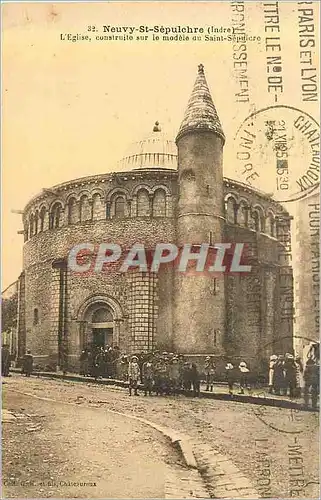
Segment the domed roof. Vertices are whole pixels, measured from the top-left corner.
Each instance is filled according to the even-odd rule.
[[[156,121],[151,135],[144,139],[133,144],[129,149],[125,157],[120,162],[121,168],[125,170],[138,169],[149,169],[154,168],[177,169],[177,148],[175,142],[166,137],[159,126],[159,122]]]

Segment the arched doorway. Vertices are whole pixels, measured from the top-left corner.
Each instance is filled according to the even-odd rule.
[[[89,325],[92,331],[92,345],[95,347],[101,347],[105,348],[113,345],[114,337],[114,320],[112,311],[109,307],[105,305],[101,305],[98,309],[94,310]]]
[[[78,310],[77,318],[79,325],[79,345],[80,349],[89,348],[94,345],[98,347],[105,347],[115,345],[119,346],[120,330],[120,326],[123,321],[123,314],[122,309],[118,301],[114,298],[104,294],[94,295],[87,298]]]
[[[86,326],[86,334],[84,340],[84,344],[89,347],[99,348],[101,347],[105,348],[114,344],[114,338],[115,330],[113,310],[105,303],[97,303],[91,305],[86,311],[84,319],[84,322]]]

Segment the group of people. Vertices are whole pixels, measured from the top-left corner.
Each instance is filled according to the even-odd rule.
[[[269,392],[278,395],[288,395],[291,397],[301,397],[303,391],[306,406],[309,402],[309,394],[311,394],[312,403],[312,407],[316,408],[319,389],[319,364],[318,355],[313,354],[308,357],[304,370],[303,364],[300,358],[289,353],[283,355],[271,355],[269,366]]]
[[[141,380],[145,395],[155,393],[156,395],[175,394],[182,390],[187,394],[192,394],[199,397],[201,381],[204,377],[206,385],[206,391],[213,392],[216,375],[216,368],[213,357],[207,356],[205,360],[204,370],[200,371],[195,362],[187,362],[183,355],[176,355],[173,353],[162,352],[164,353],[155,352],[144,355],[135,355],[130,358],[124,355],[121,360],[123,378],[129,380],[129,393],[131,396],[134,389],[134,395],[138,395],[138,385]],[[231,363],[227,363],[225,370],[227,380],[230,394],[233,394],[234,385],[237,380],[240,384],[240,394],[243,394],[246,387],[250,390],[251,381],[250,378],[250,370],[244,361],[239,364],[237,371]]]
[[[11,376],[10,375],[11,357],[10,350],[8,345],[4,344],[1,350],[1,375],[5,377]],[[33,357],[30,350],[27,350],[25,355],[23,356],[22,363],[22,373],[26,376],[30,376],[33,370]]]
[[[284,354],[286,355],[271,355],[269,365],[269,392],[278,395],[288,395],[291,397],[300,397],[303,386],[303,364],[300,358],[289,353]]]
[[[129,383],[129,396],[134,390],[134,395],[138,395],[138,384],[142,382],[145,396],[151,395],[153,391],[157,395],[176,394],[181,390],[188,392],[192,392],[194,396],[199,396],[200,392],[200,374],[195,363],[189,363],[185,361],[183,356],[165,352],[156,352],[143,355],[123,356],[121,360],[123,378],[126,379],[126,372]]]
[[[115,376],[129,382],[129,394],[138,395],[138,387],[142,382],[144,395],[149,395],[153,393],[157,395],[176,394],[181,391],[198,397],[200,393],[200,384],[203,379],[206,385],[206,391],[213,391],[217,373],[214,358],[209,356],[205,357],[205,363],[201,371],[195,362],[189,362],[183,355],[165,352],[138,353],[132,356],[120,354],[118,347],[108,348],[106,358],[106,350],[101,350],[92,358],[88,350],[86,357],[82,354],[81,373],[98,377],[107,376],[111,377]],[[289,353],[283,355],[271,355],[269,366],[269,392],[278,395],[287,395],[291,397],[300,397],[303,387],[305,400],[307,401],[311,392],[312,406],[316,406],[319,387],[317,382],[319,365],[316,361],[308,360],[304,371],[301,360]],[[225,379],[228,385],[229,394],[233,395],[237,383],[239,394],[243,394],[246,389],[250,395],[257,378],[250,370],[246,362],[242,361],[234,365],[230,361],[225,364]],[[87,362],[93,360],[91,365]]]
[[[138,395],[138,387],[142,382],[144,394],[150,396],[153,392],[157,395],[176,394],[182,391],[199,397],[201,380],[205,381],[207,391],[213,392],[217,373],[214,357],[207,356],[201,371],[195,362],[189,362],[183,355],[159,351],[135,354],[131,356],[120,353],[118,346],[106,347],[93,347],[82,350],[80,358],[80,375],[94,377],[96,380],[100,378],[118,378],[129,382],[129,394]],[[295,397],[301,397],[303,392],[305,404],[309,405],[309,399],[311,394],[312,407],[316,408],[319,391],[319,347],[313,348],[304,367],[300,358],[290,353],[283,355],[271,355],[268,368],[268,376],[269,392],[276,395]],[[225,366],[225,379],[228,385],[229,394],[233,395],[235,384],[238,383],[239,394],[243,394],[246,388],[250,394],[256,378],[251,372],[245,361],[241,361],[238,365],[227,362]],[[5,345],[2,348],[2,376],[9,376],[11,359],[9,347]],[[30,376],[33,370],[33,356],[28,349],[22,360],[22,372],[26,377]]]
[[[96,379],[104,377],[105,378],[114,378],[116,375],[116,365],[120,356],[120,352],[118,346],[113,346],[99,347],[93,346],[91,349],[87,348],[83,350],[80,356],[80,374],[86,376],[90,376]]]

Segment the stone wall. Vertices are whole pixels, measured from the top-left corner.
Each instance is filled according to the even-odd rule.
[[[53,260],[66,258],[72,246],[85,242],[93,243],[96,249],[101,242],[118,243],[125,250],[137,241],[152,249],[159,242],[176,242],[177,171],[154,171],[111,174],[80,179],[47,190],[28,204],[23,217],[29,239],[24,246],[24,271],[19,280],[19,356],[23,355],[26,348],[30,348],[35,356],[35,363],[44,366],[57,363],[59,352],[58,340],[66,327],[68,339],[68,361],[70,369],[78,369],[79,353],[90,333],[84,319],[92,300],[99,300],[111,306],[115,313],[115,337],[122,351],[145,351],[155,347],[168,351],[189,349],[184,341],[177,345],[173,324],[173,309],[177,298],[174,289],[174,282],[183,278],[176,274],[171,266],[162,269],[157,276],[135,272],[121,273],[114,267],[103,273],[77,273],[68,271],[62,290],[60,270],[52,268]],[[291,297],[292,277],[289,261],[282,256],[285,246],[282,225],[289,225],[285,210],[270,198],[239,183],[225,179],[224,184],[225,207],[222,214],[229,220],[224,225],[223,241],[248,243],[255,271],[251,276],[222,276],[214,280],[207,277],[198,281],[192,276],[193,286],[187,288],[191,302],[206,300],[214,320],[207,329],[190,321],[190,303],[185,301],[186,333],[189,338],[189,347],[195,341],[193,352],[197,355],[200,337],[202,338],[203,352],[223,356],[223,346],[232,359],[244,358],[248,362],[271,354],[270,344],[275,345],[279,337],[284,340],[276,348],[281,352],[291,349],[292,335]],[[284,285],[290,290],[285,299],[281,302],[281,289]],[[260,215],[259,226],[252,215],[255,211]],[[122,196],[125,202],[117,207],[116,199]],[[33,235],[30,237],[30,218],[32,214]],[[217,230],[213,227],[212,234],[215,243]],[[117,215],[117,211],[123,204],[124,212]],[[61,294],[67,294],[63,307]],[[35,309],[39,318],[35,322]]]

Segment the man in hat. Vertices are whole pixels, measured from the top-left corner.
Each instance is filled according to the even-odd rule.
[[[247,388],[250,393],[249,380],[249,372],[250,372],[247,366],[246,362],[242,361],[239,365],[240,377],[240,390],[239,394],[244,394],[244,388]]]
[[[138,385],[140,378],[140,368],[138,362],[138,357],[134,355],[132,357],[128,367],[129,389],[129,394],[131,397],[132,393],[132,389],[134,389],[134,395],[138,396]]]
[[[209,391],[213,392],[214,379],[215,373],[215,366],[214,362],[209,355],[205,359],[205,366],[206,386],[206,391]]]
[[[232,363],[228,362],[226,365],[225,370],[227,382],[228,383],[229,393],[232,397],[233,394],[233,387],[235,380],[234,367]]]

